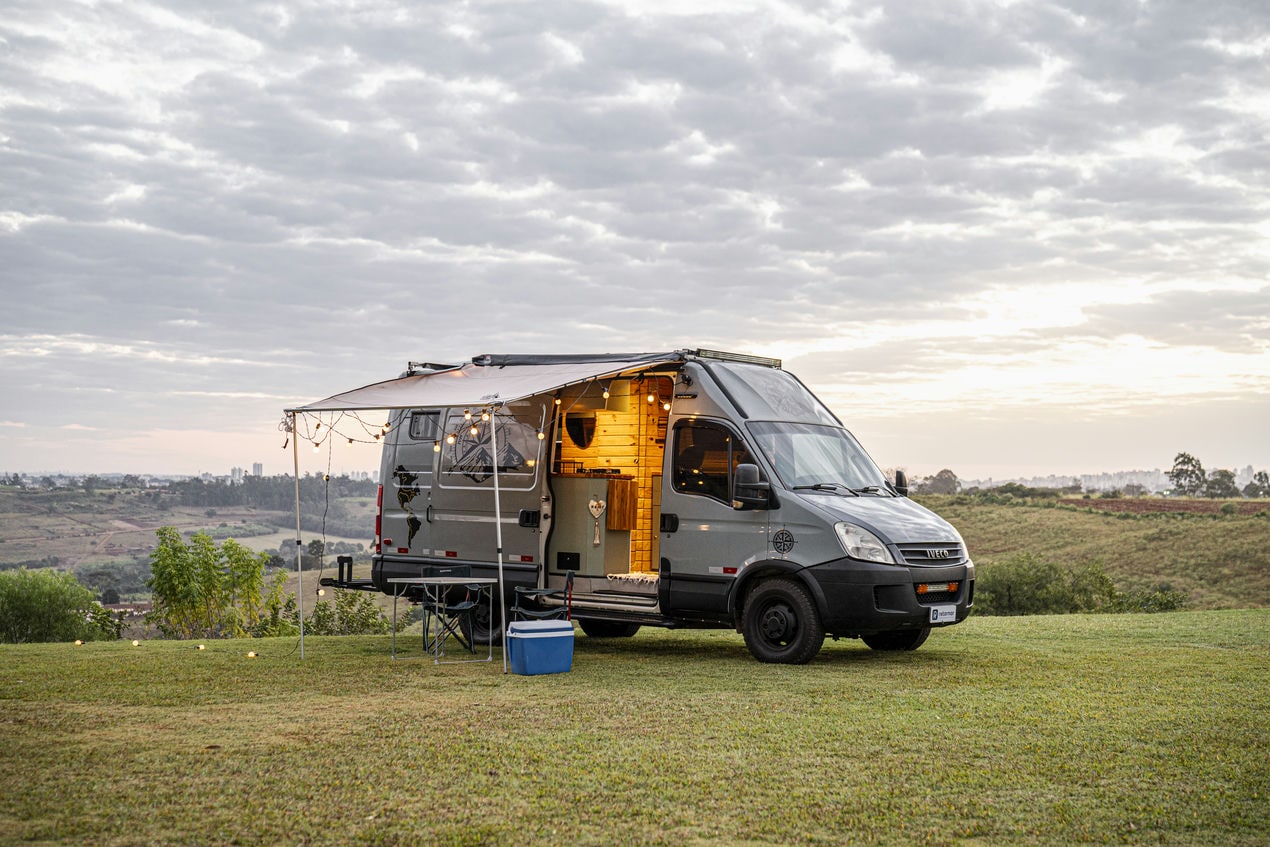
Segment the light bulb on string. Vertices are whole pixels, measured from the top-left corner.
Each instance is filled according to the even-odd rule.
[[[662,406],[663,410],[668,411],[671,409],[671,404],[669,401],[665,401]]]
[[[478,430],[477,426],[473,425],[469,430],[470,435],[474,437],[478,436]]]
[[[545,434],[540,428],[536,434],[538,440],[545,440]]]
[[[483,411],[481,415],[481,422],[488,422],[490,419],[490,415],[488,411]]]
[[[472,418],[472,412],[468,409],[464,409],[464,419],[469,422]]]
[[[647,396],[647,402],[650,404],[654,403],[656,399],[655,395],[650,392]]]
[[[447,435],[446,439],[446,443],[452,445],[456,443],[456,436],[452,433]]]
[[[314,440],[313,445],[313,451],[316,455],[320,450],[320,443]]]
[[[610,398],[610,392],[607,387],[603,390],[602,397],[606,400]]]
[[[442,452],[441,451],[440,441],[434,442],[433,451],[436,453]]]

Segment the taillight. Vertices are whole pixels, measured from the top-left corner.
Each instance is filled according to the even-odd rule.
[[[378,486],[377,495],[377,508],[375,522],[374,548],[376,553],[381,553],[382,516],[383,488],[382,484]]]

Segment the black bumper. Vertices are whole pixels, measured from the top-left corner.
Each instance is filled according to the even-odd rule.
[[[843,558],[807,568],[806,573],[819,593],[817,599],[826,632],[832,635],[850,636],[933,626],[944,626],[964,620],[972,604],[975,569],[972,563],[943,567],[925,567],[881,565]],[[932,606],[955,606],[955,620],[932,624]],[[956,591],[919,595],[916,586],[958,582]]]

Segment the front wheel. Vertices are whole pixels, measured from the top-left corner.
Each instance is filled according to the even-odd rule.
[[[819,651],[824,641],[824,630],[817,611],[807,590],[799,583],[786,579],[770,579],[762,582],[751,592],[745,606],[742,619],[742,629],[747,647],[756,660],[769,663],[800,664],[808,663]]]
[[[917,649],[926,641],[930,633],[930,627],[922,627],[918,629],[893,631],[862,636],[862,641],[873,650],[884,651],[909,651]]]

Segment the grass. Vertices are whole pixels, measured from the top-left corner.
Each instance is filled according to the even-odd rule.
[[[1270,518],[1261,515],[1229,516],[1174,513],[1137,515],[1086,509],[971,503],[965,498],[924,496],[919,501],[952,523],[960,531],[977,565],[990,565],[992,560],[1017,552],[1031,552],[1059,564],[1100,561],[1121,590],[1153,590],[1163,582],[1188,595],[1192,609],[1270,607]]]
[[[754,663],[736,633],[644,630],[632,640],[578,639],[571,674],[535,677],[504,676],[496,664],[435,666],[429,661],[390,661],[387,637],[309,638],[302,662],[291,640],[209,642],[201,653],[191,641],[0,647],[0,843],[47,844],[768,844],[1097,844],[1254,845],[1270,840],[1270,774],[1266,727],[1270,722],[1270,610],[1123,616],[979,618],[937,633],[916,653],[878,654],[855,642],[831,643],[805,668]]]

